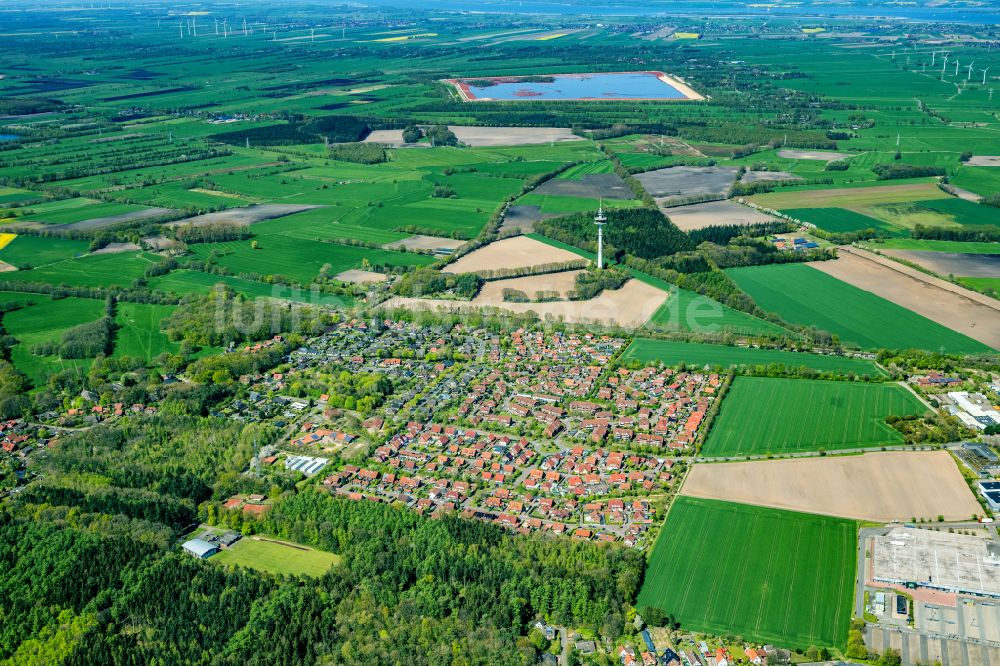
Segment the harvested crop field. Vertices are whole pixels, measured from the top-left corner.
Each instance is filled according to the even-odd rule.
[[[741,178],[741,183],[770,182],[781,182],[798,181],[803,180],[801,177],[789,172],[777,171],[747,171]]]
[[[500,230],[501,232],[515,228],[519,229],[524,233],[529,233],[533,231],[534,222],[559,216],[556,214],[542,212],[541,207],[534,205],[515,205],[507,208],[504,216],[504,220]]]
[[[965,163],[967,166],[976,167],[1000,167],[1000,156],[985,156],[975,155]]]
[[[557,293],[559,298],[565,298],[567,294],[575,289],[577,275],[581,274],[583,270],[573,270],[516,278],[490,281],[485,283],[472,303],[497,306],[504,305],[503,296],[504,289],[513,289],[522,291],[531,299],[536,298],[536,293],[540,291]]]
[[[870,292],[995,349],[1000,349],[1000,302],[946,281],[925,274],[917,270],[856,248],[841,248],[838,260],[814,263],[812,267],[851,285]]]
[[[842,159],[849,156],[847,153],[828,151],[806,150],[784,149],[777,152],[777,156],[786,159],[798,159],[824,161],[832,161]]]
[[[358,269],[351,269],[342,272],[336,275],[335,279],[343,282],[364,284],[365,283],[374,283],[383,282],[388,280],[388,275],[381,273]]]
[[[649,194],[655,197],[681,197],[711,195],[722,196],[726,194],[736,178],[738,171],[737,167],[695,167],[677,166],[636,174],[635,178],[640,182]]]
[[[166,226],[174,227],[188,225],[199,226],[220,223],[227,223],[244,226],[267,220],[274,219],[313,209],[323,207],[315,205],[274,204],[265,204],[245,207],[232,208],[227,210],[200,215],[172,222]]]
[[[804,649],[810,646],[845,646],[848,634],[856,566],[857,525],[855,521],[742,504],[680,496],[675,499],[653,549],[636,607],[655,606],[674,616],[687,631],[734,635],[758,643],[773,642],[787,647]]]
[[[583,301],[557,301],[541,303],[524,303],[482,302],[478,296],[472,301],[456,301],[395,297],[385,303],[386,308],[405,307],[410,309],[452,312],[466,312],[489,308],[520,314],[533,312],[543,319],[562,320],[569,323],[615,325],[627,328],[637,328],[645,324],[668,298],[668,293],[635,279],[627,281],[619,290],[606,290],[594,299]],[[511,282],[511,280],[502,280],[492,284]],[[542,279],[549,276],[535,276]],[[504,285],[499,284],[501,291]]]
[[[738,462],[694,465],[680,493],[687,496],[748,503],[777,508],[878,522],[921,518],[933,520],[940,514],[947,520],[963,520],[982,511],[949,453],[945,451],[923,452],[880,452],[838,457]]]
[[[153,207],[142,210],[110,216],[93,218],[80,221],[64,225],[62,228],[76,230],[94,230],[110,227],[127,222],[132,222],[160,217],[174,213],[173,209],[158,207]]]
[[[473,147],[493,147],[542,144],[571,141],[582,141],[582,137],[573,134],[569,128],[535,127],[491,127],[457,126],[448,126],[460,142]],[[401,130],[375,130],[366,138],[364,142],[399,146],[408,145],[403,142]]]
[[[533,190],[534,194],[600,199],[598,198],[621,200],[633,199],[634,195],[621,178],[616,173],[590,173],[581,175],[577,178],[554,178],[545,182]]]
[[[404,239],[388,243],[381,246],[385,249],[396,250],[404,248],[408,250],[427,251],[441,251],[444,253],[449,253],[465,244],[467,241],[443,237],[420,235],[414,235]]]
[[[707,437],[702,453],[709,457],[779,454],[825,450],[834,451],[903,443],[903,435],[886,423],[888,416],[921,415],[928,409],[912,392],[897,384],[886,384],[741,376],[735,378]]]
[[[883,250],[882,254],[903,259],[920,265],[941,275],[952,275],[966,277],[1000,278],[1000,254],[978,254],[943,252],[898,250]]]
[[[661,209],[679,229],[686,231],[695,230],[713,226],[736,225],[748,225],[773,221],[779,219],[770,215],[732,201],[726,200],[674,207],[662,207]]]
[[[445,267],[443,272],[452,273],[461,273],[535,267],[549,264],[580,260],[580,255],[522,236],[497,241],[464,255]]]
[[[142,247],[134,243],[127,242],[123,243],[110,243],[90,254],[115,254],[141,251]]]

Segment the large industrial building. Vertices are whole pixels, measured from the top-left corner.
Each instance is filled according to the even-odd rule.
[[[1000,598],[1000,542],[985,537],[959,534],[933,530],[898,527],[881,536],[874,537],[872,541],[871,564],[871,581],[931,589],[960,594]]]

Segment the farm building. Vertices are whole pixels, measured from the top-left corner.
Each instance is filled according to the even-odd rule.
[[[973,595],[1000,599],[1000,543],[983,537],[912,528],[896,527],[884,535],[872,537],[870,543],[871,559],[870,580],[876,583],[933,589],[952,593]]]
[[[984,497],[992,511],[1000,511],[1000,481],[981,481],[979,484],[980,492]]]
[[[182,547],[187,553],[199,559],[207,559],[219,551],[217,546],[202,539],[193,539],[184,543]]]

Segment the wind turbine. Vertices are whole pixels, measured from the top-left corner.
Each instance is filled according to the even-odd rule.
[[[988,67],[980,71],[983,73],[983,85],[987,84],[986,83],[986,74],[990,67]]]
[[[248,33],[247,32],[247,22],[245,16],[243,19],[243,33],[244,37],[246,37]]]
[[[935,65],[935,63],[937,52],[932,52],[932,69]]]
[[[945,70],[946,70],[949,58],[949,54],[948,53],[944,53],[943,64],[942,68],[941,79],[944,80],[945,76]]]
[[[184,35],[183,26],[183,21],[179,20],[179,21],[178,25],[180,34],[180,38],[183,39]]]
[[[314,42],[314,33],[315,29],[314,28],[310,28],[310,36],[311,42]]]
[[[192,21],[193,32],[193,36],[197,37],[197,29],[196,18],[193,18]]]
[[[218,20],[216,17],[214,20],[214,30],[216,37],[219,33],[218,26]]]
[[[955,64],[955,75],[957,78],[959,67],[960,67],[960,63],[958,59],[956,59]]]
[[[974,61],[967,66],[967,82],[971,80],[971,73],[972,75]]]

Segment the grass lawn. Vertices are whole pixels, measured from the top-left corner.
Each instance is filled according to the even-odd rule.
[[[712,344],[704,344],[636,338],[621,356],[625,360],[638,360],[644,363],[659,362],[669,365],[684,363],[690,366],[719,366],[725,368],[737,366],[780,365],[790,369],[804,367],[823,372],[877,376],[884,376],[888,374],[871,360],[776,350],[743,348]]]
[[[116,334],[114,353],[115,357],[129,356],[142,358],[148,362],[163,352],[178,353],[181,344],[171,341],[160,329],[160,322],[169,316],[177,307],[170,305],[144,304],[119,302],[117,306],[116,323],[118,327]]]
[[[888,416],[918,415],[926,412],[926,407],[911,393],[900,385],[741,376],[736,378],[726,395],[702,450],[705,456],[738,456],[848,449],[903,443],[903,436],[884,422]]]
[[[846,645],[853,595],[858,525],[855,521],[746,505],[680,496],[676,497],[652,552],[636,607],[656,606],[675,616],[685,630],[737,636],[759,643],[773,643],[794,648]]]
[[[230,566],[241,566],[274,574],[318,577],[324,574],[342,559],[338,555],[290,543],[267,540],[263,537],[245,537],[229,548],[221,551],[209,560]]]
[[[725,272],[763,309],[774,312],[787,321],[824,330],[838,336],[843,343],[869,349],[918,349],[964,353],[978,353],[991,351],[987,346],[874,294],[855,287],[804,264],[786,264],[757,267],[729,269]]]

